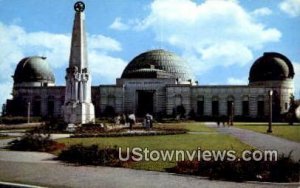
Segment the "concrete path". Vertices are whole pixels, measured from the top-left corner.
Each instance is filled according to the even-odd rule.
[[[243,142],[256,148],[262,150],[277,150],[279,154],[283,154],[287,155],[292,151],[292,155],[293,159],[297,161],[300,160],[300,143],[295,142],[274,136],[256,132],[249,130],[233,127],[235,126],[228,127],[224,127],[222,126],[218,127],[216,123],[212,122],[208,122],[204,124],[208,127],[211,127],[216,129],[219,133],[229,134],[239,139]]]
[[[201,187],[210,188],[225,188],[238,187],[243,188],[262,187],[266,188],[277,187],[297,187],[297,184],[274,184],[240,183],[220,181],[212,181],[200,177],[176,175],[167,173],[119,168],[101,167],[77,166],[71,166],[58,163],[19,162],[5,161],[0,161],[0,181],[11,182],[15,182],[48,187],[84,187],[89,188],[89,187],[118,188],[149,188],[147,187],[156,188],[178,188],[176,187],[185,188]]]
[[[42,152],[28,152],[14,151],[10,151],[0,150],[0,163],[3,162],[18,162],[37,163],[58,163],[58,161],[55,161],[56,156],[48,153]]]

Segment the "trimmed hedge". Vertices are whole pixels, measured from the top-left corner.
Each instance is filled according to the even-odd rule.
[[[89,165],[110,166],[121,167],[125,166],[126,162],[123,162],[119,160],[119,154],[117,148],[117,147],[112,148],[108,148],[102,149],[97,146],[99,145],[83,146],[82,144],[78,144],[76,145],[72,145],[66,149],[64,150],[59,154],[57,159],[68,163],[73,163],[79,165]]]
[[[300,162],[296,162],[291,159],[291,155],[286,157],[282,155],[277,161],[218,161],[182,161],[178,162],[176,166],[166,170],[174,173],[196,175],[209,177],[211,179],[217,179],[224,180],[241,182],[242,181],[252,181],[275,182],[299,182],[299,176]]]
[[[28,133],[19,139],[14,140],[10,142],[9,143],[7,148],[12,150],[21,151],[34,151],[49,152],[54,151],[60,149],[62,149],[65,145],[61,143],[57,143],[57,142],[51,139],[49,133],[48,135],[36,134],[30,133]]]
[[[143,128],[139,127],[134,129],[135,130],[146,130],[143,132],[132,132],[134,133],[128,132],[124,132],[129,130],[126,128],[115,129],[104,131],[104,129],[98,126],[92,127],[94,126],[89,127],[87,126],[86,128],[82,127],[77,130],[75,134],[70,137],[76,138],[91,137],[114,137],[133,136],[149,136],[168,135],[183,134],[187,133],[187,129],[180,129],[160,128],[153,128],[148,131]],[[151,132],[154,131],[156,132]]]

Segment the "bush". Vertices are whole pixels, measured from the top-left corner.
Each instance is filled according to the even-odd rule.
[[[34,151],[49,152],[54,151],[58,149],[60,149],[64,147],[64,144],[61,144],[56,142],[51,139],[49,133],[48,135],[36,134],[28,133],[19,139],[14,140],[9,143],[8,149],[19,151]]]
[[[183,174],[188,174],[204,176],[208,177],[211,179],[219,179],[231,181],[257,181],[280,182],[299,182],[299,174],[300,162],[295,162],[291,159],[291,155],[286,157],[282,155],[277,161],[218,161],[184,161],[178,162],[176,166],[166,170],[173,172]]]
[[[64,150],[59,154],[58,159],[59,160],[70,163],[73,163],[81,165],[93,165],[110,166],[114,166],[119,167],[124,166],[125,163],[119,160],[119,155],[117,148],[108,148],[102,149],[97,146],[99,145],[84,146],[81,144],[76,144],[78,145],[73,145],[68,148]]]
[[[52,133],[57,133],[66,132],[67,124],[68,123],[65,123],[63,119],[57,118],[52,118],[48,119],[45,119],[45,123],[42,126],[34,128],[35,129],[30,130],[31,133],[45,133],[43,134]]]

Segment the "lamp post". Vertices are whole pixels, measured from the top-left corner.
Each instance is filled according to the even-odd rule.
[[[269,93],[269,121],[267,133],[272,133],[272,103],[273,101],[272,100],[273,90],[269,90],[268,95]]]
[[[32,103],[28,102],[27,111],[27,122],[29,125],[30,121],[30,112],[31,104]]]

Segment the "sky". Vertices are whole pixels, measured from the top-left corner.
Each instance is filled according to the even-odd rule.
[[[125,66],[136,56],[143,52],[154,49],[164,49],[175,53],[185,59],[190,66],[200,85],[233,85],[248,84],[249,70],[254,61],[266,52],[278,52],[284,54],[292,61],[295,71],[295,96],[300,99],[300,0],[193,0],[84,0],[85,6],[85,20],[88,44],[88,57],[91,70],[93,85],[114,84],[116,78],[120,77]],[[18,62],[24,57],[36,55],[41,56],[46,56],[47,60],[55,75],[57,85],[65,85],[64,78],[70,52],[70,41],[74,16],[73,6],[76,0],[0,0],[0,104],[4,103],[6,99],[11,97],[13,81],[12,76]]]

